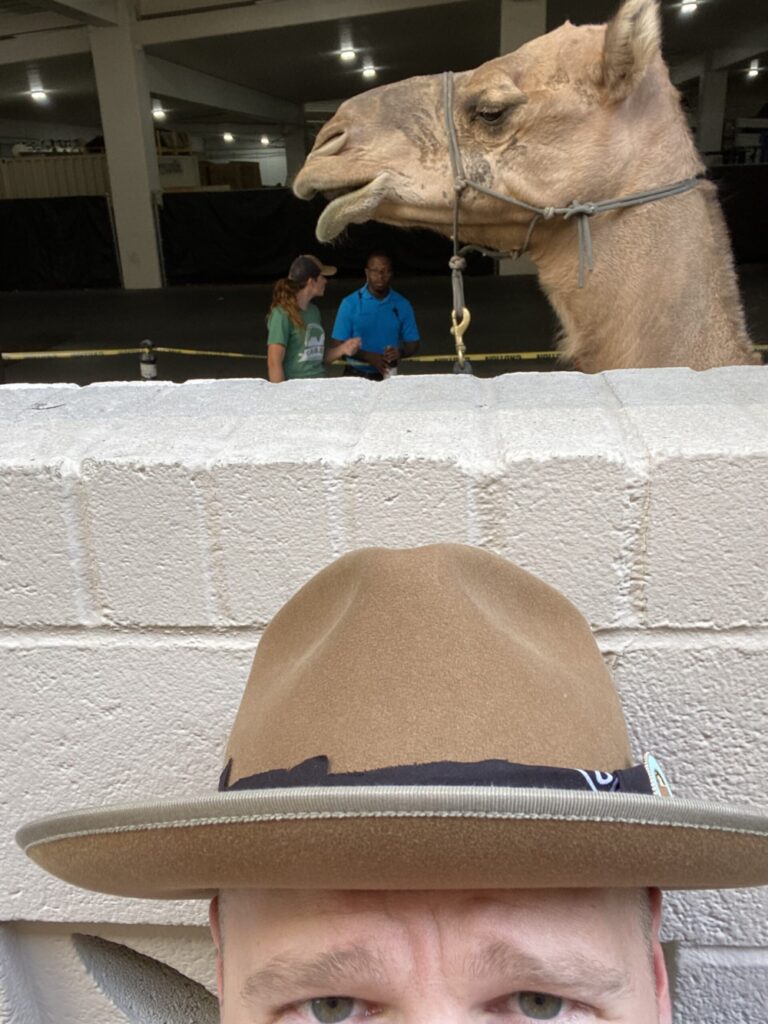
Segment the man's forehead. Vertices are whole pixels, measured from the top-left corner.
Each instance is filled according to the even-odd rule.
[[[227,892],[223,893],[224,933],[233,922],[224,947],[232,950],[245,978],[243,989],[245,999],[301,998],[336,987],[346,991],[351,981],[377,986],[398,977],[415,962],[438,964],[469,984],[494,983],[524,975],[535,988],[571,980],[591,978],[591,992],[621,993],[629,987],[628,963],[642,959],[637,890],[473,890],[418,892],[311,891]]]
[[[517,919],[532,913],[554,918],[580,915],[589,917],[604,914],[614,915],[637,905],[638,890],[584,889],[548,889],[544,890],[445,890],[423,891],[313,890],[227,890],[221,893],[223,907],[235,907],[240,918],[252,915],[263,923],[272,918],[282,919],[293,918],[325,920],[334,917],[350,918],[382,914],[390,918],[424,913],[488,919]]]

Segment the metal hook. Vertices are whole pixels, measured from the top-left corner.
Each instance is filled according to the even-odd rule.
[[[465,305],[462,309],[462,320],[458,321],[455,308],[451,313],[452,326],[450,332],[454,337],[458,361],[460,366],[464,365],[466,350],[463,340],[463,336],[470,324],[471,320],[471,313]]]

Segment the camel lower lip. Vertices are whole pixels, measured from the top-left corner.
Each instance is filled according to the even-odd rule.
[[[370,219],[371,214],[383,197],[385,175],[381,174],[365,185],[352,191],[341,194],[332,199],[319,218],[316,230],[316,236],[320,242],[331,242],[350,223],[360,223]]]

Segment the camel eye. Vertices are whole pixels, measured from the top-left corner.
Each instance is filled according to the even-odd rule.
[[[499,108],[495,109],[478,109],[476,112],[476,117],[488,124],[494,124],[499,122],[503,117],[505,113],[505,108]]]

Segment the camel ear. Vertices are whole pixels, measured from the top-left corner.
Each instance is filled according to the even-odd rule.
[[[641,81],[650,63],[661,50],[661,32],[659,6],[657,0],[626,0],[606,28],[604,45],[600,70],[600,81],[607,103],[618,102],[627,97]]]

